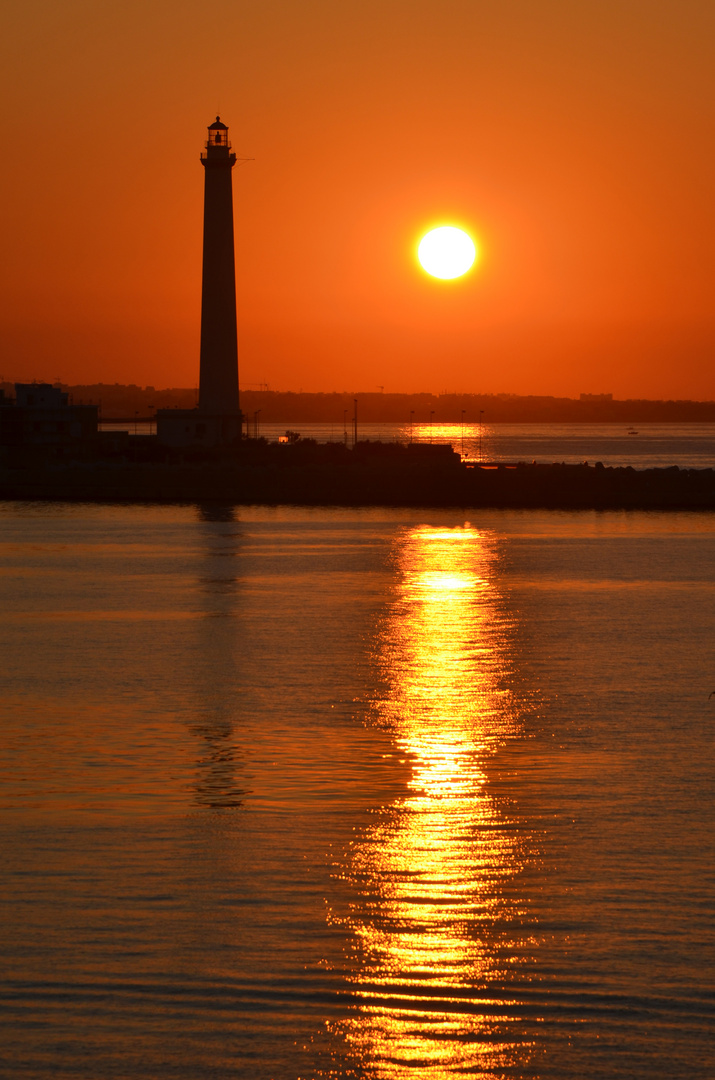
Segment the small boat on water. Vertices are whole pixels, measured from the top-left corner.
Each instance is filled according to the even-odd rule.
[[[638,435],[639,433],[637,430],[632,427],[630,427],[627,432],[628,435]]]

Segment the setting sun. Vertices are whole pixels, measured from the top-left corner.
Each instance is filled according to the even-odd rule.
[[[452,279],[463,275],[472,267],[477,255],[477,250],[473,241],[465,231],[453,226],[442,226],[431,230],[421,240],[418,250],[418,259],[424,270],[432,276],[444,279]]]

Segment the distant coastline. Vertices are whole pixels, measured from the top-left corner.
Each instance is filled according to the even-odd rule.
[[[241,390],[241,408],[249,420],[259,413],[261,423],[332,423],[341,425],[352,417],[356,398],[360,421],[366,423],[426,423],[432,417],[435,423],[477,423],[481,417],[486,423],[618,423],[627,425],[649,423],[715,423],[715,401],[628,399],[618,400],[606,395],[584,395],[582,399],[548,396],[526,396],[506,394],[351,393],[308,393],[246,388]],[[175,388],[159,389],[149,386],[97,383],[93,384],[61,384],[73,402],[100,405],[102,420],[120,419],[126,421],[151,418],[158,409],[196,407],[197,391],[193,388]],[[13,384],[1,382],[0,387],[10,392]]]

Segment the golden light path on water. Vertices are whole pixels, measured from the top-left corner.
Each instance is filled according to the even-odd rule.
[[[348,1020],[340,1025],[351,1056],[358,1059],[360,1074],[390,1080],[410,1074],[436,1078],[463,1072],[489,1075],[512,1060],[517,1050],[508,1031],[515,1018],[495,992],[517,960],[509,947],[509,922],[520,916],[518,894],[508,886],[523,864],[523,836],[510,826],[486,786],[486,764],[498,746],[519,731],[519,713],[507,684],[512,625],[494,583],[496,539],[468,526],[458,529],[421,527],[406,531],[397,541],[398,586],[377,645],[385,693],[373,708],[413,767],[408,796],[382,811],[376,824],[354,843],[344,875],[356,890],[346,921],[355,947],[350,970],[356,1004]],[[522,1061],[526,1046],[518,1047]]]

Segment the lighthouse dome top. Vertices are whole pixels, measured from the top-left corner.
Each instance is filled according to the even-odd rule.
[[[230,148],[227,125],[222,122],[218,115],[215,122],[208,126],[208,136],[206,144],[206,149],[214,155],[218,154],[223,156],[227,155]]]
[[[207,139],[205,146],[205,152],[200,155],[203,166],[231,167],[235,164],[236,156],[231,150],[228,134],[228,126],[222,122],[218,115],[215,122],[208,126]]]

